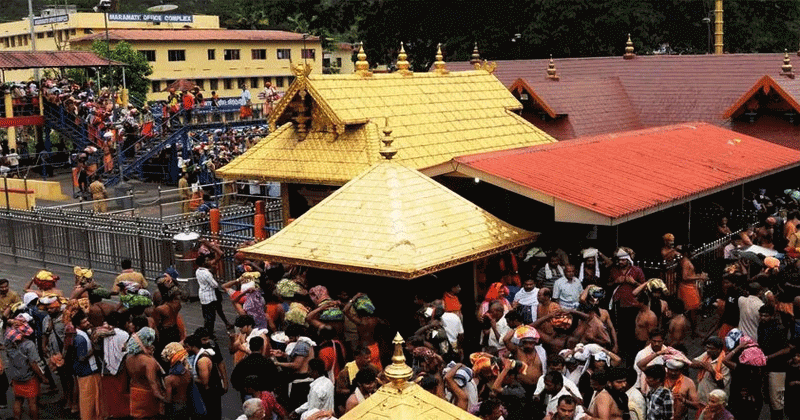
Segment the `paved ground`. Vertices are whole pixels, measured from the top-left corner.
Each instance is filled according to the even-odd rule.
[[[37,263],[20,259],[17,264],[11,257],[0,256],[0,277],[9,279],[11,288],[19,293],[35,272],[42,268]],[[43,396],[40,402],[42,412],[40,416],[43,419],[72,419],[78,417],[62,410],[56,404],[52,404],[58,395]],[[188,334],[203,324],[199,302],[184,303],[182,311]],[[223,396],[223,419],[234,419],[241,414],[241,404],[238,392],[232,390]],[[223,323],[218,318],[216,328],[216,335],[228,368],[228,372],[232,371],[233,361],[228,349],[229,341]],[[59,284],[66,292],[72,290],[73,275],[70,269],[54,266],[50,266],[49,269],[62,278]],[[98,273],[95,278],[104,286],[110,287],[114,276]],[[236,318],[229,301],[225,301],[223,305],[226,314],[231,322]],[[10,404],[8,409],[0,409],[0,418],[12,418]],[[13,401],[13,395],[10,389],[7,394],[9,403]],[[156,287],[151,284],[151,291]]]

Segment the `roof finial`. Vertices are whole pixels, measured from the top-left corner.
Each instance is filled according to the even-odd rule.
[[[635,56],[633,43],[631,39],[630,33],[628,33],[628,38],[626,43],[625,52],[623,58],[626,59],[633,59]]]
[[[385,368],[385,376],[390,379],[395,387],[399,390],[402,389],[403,384],[413,375],[413,370],[406,364],[406,360],[403,351],[403,347],[404,341],[399,333],[397,333],[393,341],[395,347],[393,356],[392,357],[392,364]]]
[[[559,79],[556,68],[553,58],[551,53],[547,71],[547,79],[553,80],[554,81],[558,81]]]
[[[392,145],[394,140],[391,136],[392,130],[388,123],[388,116],[385,120],[385,124],[383,130],[384,137],[381,141],[384,143],[379,152],[386,160],[390,160],[396,155],[397,151]]]
[[[357,56],[358,59],[355,64],[356,73],[360,75],[365,76],[371,75],[371,72],[369,70],[369,64],[366,60],[366,55],[363,48],[363,42],[359,42],[359,50]]]
[[[781,67],[782,72],[781,75],[784,76],[791,78],[794,78],[793,70],[793,66],[791,65],[790,58],[788,53],[788,49],[785,49],[784,57],[783,60],[783,64]]]
[[[436,61],[434,63],[434,67],[437,73],[442,74],[446,74],[450,72],[446,69],[446,64],[443,60],[443,56],[440,42],[437,47],[437,52],[435,57]]]
[[[474,48],[471,56],[470,63],[470,64],[474,65],[481,62],[481,59],[479,51],[477,42],[474,43]]]
[[[398,73],[405,75],[413,73],[409,69],[411,64],[407,60],[407,55],[404,49],[404,44],[401,40],[401,47],[398,56],[396,65]]]

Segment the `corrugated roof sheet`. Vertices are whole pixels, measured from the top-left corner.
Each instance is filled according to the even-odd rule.
[[[617,219],[652,209],[669,207],[682,200],[700,196],[800,164],[800,151],[790,149],[706,123],[693,123],[654,128],[579,139],[554,144],[455,158],[453,164],[461,172],[471,168],[470,176],[484,176],[544,196],[550,205],[558,206],[559,200],[608,218],[613,225]]]
[[[108,39],[116,41],[303,41],[303,34],[285,31],[267,30],[244,30],[222,29],[110,29]],[[98,40],[105,40],[105,31],[77,38],[73,38],[69,41],[75,43]],[[320,41],[317,36],[308,36],[306,41]]]
[[[245,153],[217,172],[230,179],[248,179],[254,177],[267,180],[339,185],[343,184],[378,160],[379,132],[388,121],[399,152],[396,160],[417,170],[446,162],[456,156],[554,142],[554,139],[510,110],[520,109],[521,105],[495,77],[484,70],[446,73],[418,73],[408,76],[395,73],[363,77],[357,74],[341,75],[311,75],[297,78],[274,109],[271,124],[289,122],[294,113],[289,105],[303,90],[312,98],[311,122],[308,137],[301,141],[294,127],[284,127],[271,134]],[[335,128],[344,132],[337,137],[333,132]]]
[[[392,161],[383,160],[365,171],[343,186],[272,237],[240,251],[253,258],[344,271],[407,279],[417,277],[533,242],[538,235],[507,224],[419,172]]]
[[[624,88],[618,77],[591,79],[582,78],[569,80],[554,81],[542,77],[532,80],[518,78],[510,88],[514,92],[526,92],[537,100],[537,105],[552,111],[551,117],[566,118],[570,134],[566,137],[558,137],[560,140],[619,131],[631,130],[644,128],[638,117]]]
[[[642,125],[655,126],[695,121],[705,121],[720,125],[726,123],[722,113],[729,107],[763,75],[779,75],[782,62],[782,54],[725,54],[721,55],[674,55],[638,56],[630,61],[620,57],[564,58],[554,60],[561,82],[567,82],[582,79],[599,79],[618,76]],[[529,81],[539,80],[545,77],[549,59],[497,61],[496,77],[509,88],[519,77]],[[448,63],[450,70],[460,70],[474,68],[468,62]],[[563,89],[568,96],[569,84],[554,84],[553,90]]]
[[[123,66],[126,64],[115,61],[105,59],[89,51],[42,51],[38,52],[22,51],[8,51],[4,52],[0,52],[0,69],[6,70],[15,69],[42,68],[63,68],[105,66],[111,65],[116,66]]]

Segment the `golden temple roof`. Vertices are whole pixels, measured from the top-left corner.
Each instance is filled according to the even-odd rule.
[[[241,250],[246,255],[251,258],[343,271],[406,279],[411,279],[533,242],[538,234],[517,228],[500,220],[421,173],[398,163],[405,149],[401,145],[399,154],[391,160],[383,160],[360,174],[270,238]]]
[[[393,363],[385,369],[387,376],[392,379],[390,383],[385,384],[369,397],[341,417],[340,420],[406,420],[410,419],[423,420],[447,420],[452,419],[465,420],[480,419],[429,392],[413,382],[407,382],[413,372],[405,362],[402,347],[403,341],[398,333],[393,342],[395,346],[395,352],[392,358]],[[393,375],[393,371],[400,374]]]
[[[292,69],[297,77],[281,100],[276,104],[270,117],[271,134],[217,172],[227,179],[259,179],[273,181],[336,185],[342,185],[380,159],[376,152],[380,145],[379,132],[388,121],[401,148],[398,160],[411,168],[424,169],[447,161],[456,156],[555,142],[553,138],[514,113],[522,106],[495,77],[485,70],[442,73],[432,72],[403,74],[399,72],[387,74],[372,73],[339,75],[312,75],[300,64],[295,64]]]

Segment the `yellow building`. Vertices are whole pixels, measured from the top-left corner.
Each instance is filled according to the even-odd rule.
[[[258,102],[256,93],[263,88],[265,82],[270,81],[282,92],[293,80],[290,63],[307,62],[321,69],[322,50],[319,38],[291,32],[263,30],[187,29],[109,29],[109,38],[112,45],[116,42],[125,41],[144,54],[153,68],[153,74],[149,76],[152,85],[148,96],[149,100],[167,99],[167,92],[160,92],[170,83],[178,79],[189,79],[195,81],[208,95],[215,90],[221,97],[240,96],[239,86],[244,83],[251,92],[253,102]],[[105,40],[105,31],[69,40],[73,49],[88,49],[95,40]]]

